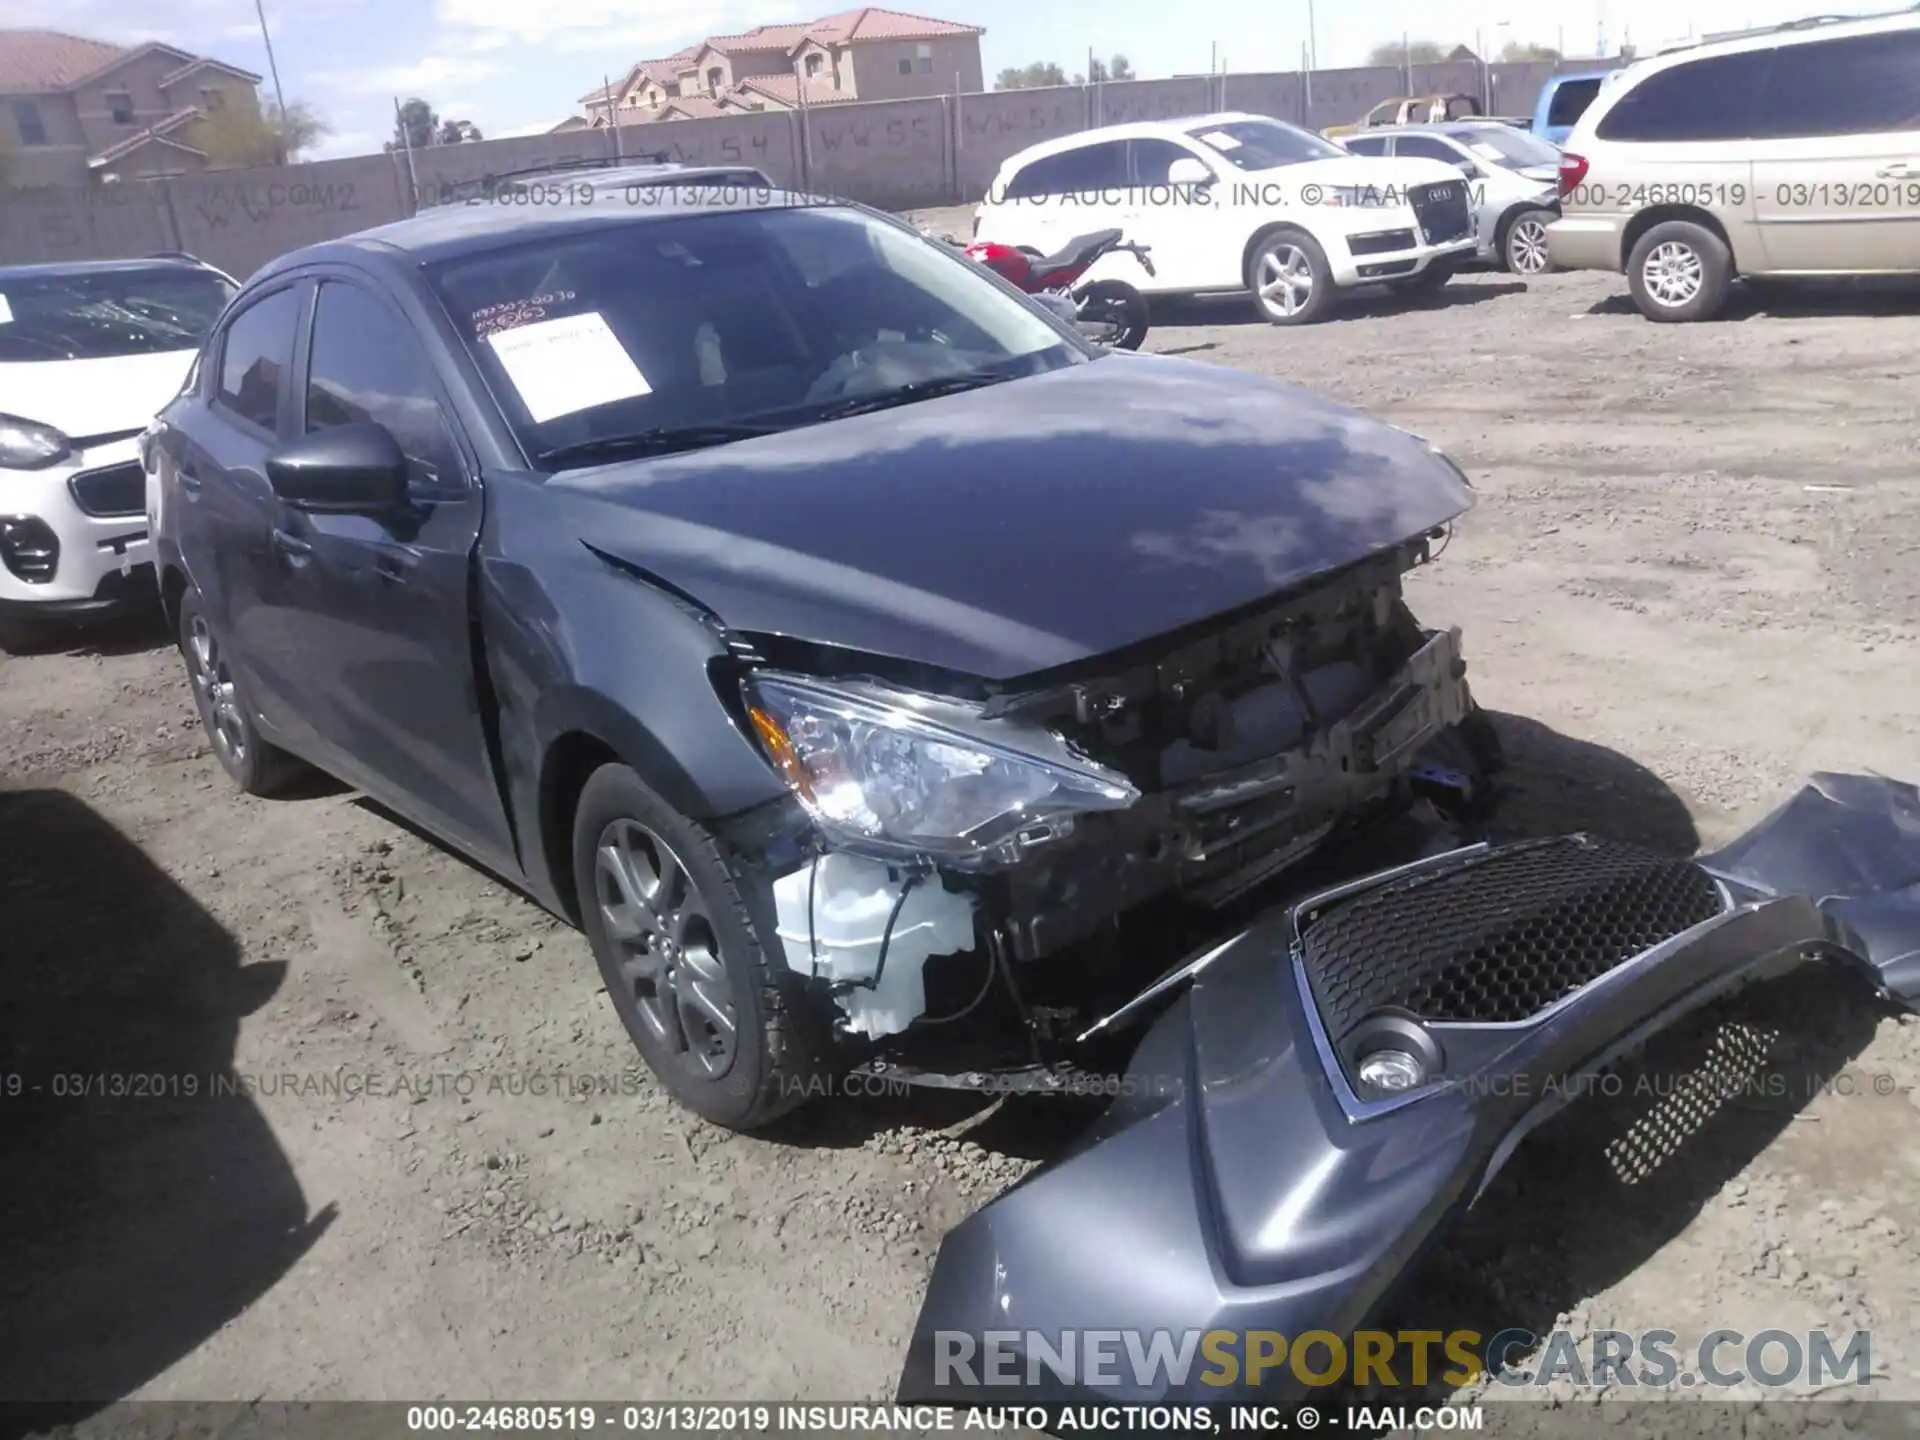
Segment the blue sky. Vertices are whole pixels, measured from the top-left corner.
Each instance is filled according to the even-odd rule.
[[[824,0],[812,11],[791,0],[263,0],[288,100],[307,100],[335,129],[320,155],[370,152],[392,133],[392,96],[420,95],[448,118],[469,118],[489,136],[559,118],[575,111],[577,97],[638,59],[665,54],[705,35],[806,18],[845,6]],[[1232,70],[1295,69],[1308,32],[1308,0],[1182,0],[1176,11],[1163,0],[1101,0],[1101,4],[1035,5],[1029,0],[902,0],[899,8],[983,26],[986,72],[1042,59],[1081,69],[1090,45],[1102,56],[1123,52],[1143,78],[1207,70],[1214,41]],[[1589,53],[1602,22],[1611,45],[1626,33],[1644,49],[1687,34],[1779,21],[1822,10],[1817,0],[1528,0],[1375,0],[1351,8],[1320,0],[1314,10],[1320,65],[1360,65],[1372,45],[1402,35],[1473,45],[1477,30],[1492,51],[1503,37],[1564,45],[1569,53]],[[251,0],[0,0],[0,25],[41,25],[112,39],[156,38],[268,73]],[[1892,3],[1843,8],[1891,9]]]

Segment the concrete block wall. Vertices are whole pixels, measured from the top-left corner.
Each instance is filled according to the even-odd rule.
[[[0,264],[140,255],[166,249],[187,249],[242,277],[287,250],[390,222],[448,200],[450,187],[493,175],[609,156],[659,152],[686,164],[753,164],[779,183],[898,209],[978,200],[1008,157],[1029,145],[1096,126],[1229,109],[1265,114],[1315,129],[1355,121],[1377,102],[1405,93],[1492,91],[1493,113],[1530,113],[1541,83],[1556,70],[1590,67],[1595,61],[1479,66],[1471,62],[1413,66],[1385,67],[1300,73],[1232,74],[871,102],[650,124],[432,148],[412,156],[382,154],[310,164],[78,189],[0,190]]]

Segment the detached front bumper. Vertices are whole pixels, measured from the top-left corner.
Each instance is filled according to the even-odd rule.
[[[1920,994],[1920,798],[1911,786],[1860,777],[1822,776],[1769,820],[1719,854],[1682,862],[1580,835],[1458,852],[1371,877],[1266,915],[1211,963],[1141,1042],[1117,1102],[1075,1153],[1037,1172],[954,1230],[942,1246],[900,1385],[901,1401],[957,1404],[1286,1403],[1300,1398],[1291,1367],[1273,1365],[1255,1386],[1242,1368],[1211,1365],[1197,1341],[1210,1332],[1352,1335],[1448,1220],[1471,1203],[1523,1137],[1581,1091],[1581,1082],[1710,999],[1813,958],[1838,959],[1911,1004]],[[1359,1061],[1384,1047],[1415,1055],[1426,1072],[1415,1088],[1391,1093],[1366,1086]]]

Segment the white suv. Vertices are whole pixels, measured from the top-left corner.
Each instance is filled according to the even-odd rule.
[[[1603,89],[1567,138],[1561,172],[1562,217],[1548,228],[1549,255],[1557,267],[1624,271],[1641,313],[1658,321],[1702,320],[1719,312],[1733,278],[1920,273],[1920,8],[1877,17],[1810,20],[1667,51],[1633,65]]]
[[[1342,288],[1381,283],[1409,289],[1435,289],[1475,254],[1475,239],[1467,183],[1458,169],[1434,160],[1355,156],[1324,138],[1268,117],[1233,111],[1181,120],[1111,125],[1029,147],[1005,161],[976,216],[974,237],[1053,252],[1078,235],[1114,226],[1151,251],[1152,276],[1124,252],[1103,257],[1089,272],[1089,279],[1119,279],[1150,296],[1247,290],[1272,324],[1302,324],[1324,318]]]
[[[144,259],[0,267],[0,628],[18,636],[49,621],[81,619],[158,603],[150,565],[146,484],[135,441],[157,412],[179,391],[205,335],[237,287],[229,276],[188,256],[161,256]]]

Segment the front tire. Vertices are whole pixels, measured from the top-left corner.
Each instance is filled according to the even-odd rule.
[[[1284,326],[1311,324],[1325,317],[1335,303],[1335,286],[1325,253],[1313,238],[1300,231],[1281,231],[1262,240],[1249,258],[1245,281],[1260,313],[1272,324]]]
[[[675,1099],[713,1123],[734,1130],[756,1130],[798,1105],[813,1092],[820,1048],[803,992],[775,953],[770,956],[724,851],[707,830],[678,813],[624,765],[607,764],[591,775],[580,796],[573,822],[574,882],[582,923],[613,1006],[644,1061]]]
[[[1545,273],[1551,268],[1546,230],[1554,218],[1553,212],[1542,208],[1530,208],[1517,212],[1505,224],[1500,246],[1501,263],[1507,272],[1527,279]]]
[[[308,770],[298,759],[261,739],[254,721],[254,711],[221,640],[212,625],[196,592],[190,589],[181,596],[177,638],[193,692],[195,703],[216,759],[234,783],[246,794],[266,797],[282,790]]]
[[[1732,278],[1732,261],[1727,245],[1715,233],[1700,225],[1685,221],[1669,221],[1654,226],[1634,245],[1627,266],[1630,289],[1637,308],[1650,320],[1663,323],[1684,323],[1710,319],[1722,309]]]

